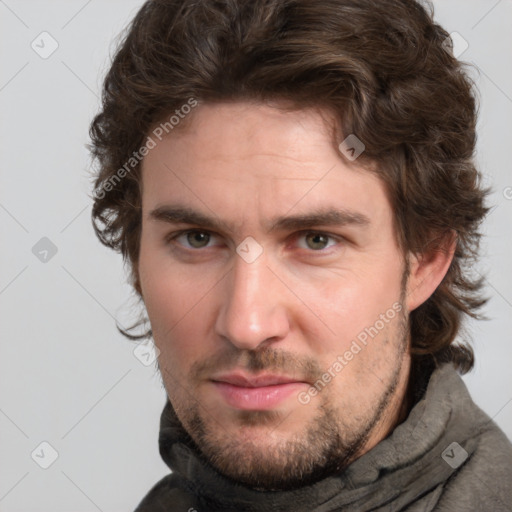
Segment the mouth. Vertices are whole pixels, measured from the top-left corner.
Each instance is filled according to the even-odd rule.
[[[266,410],[274,408],[295,392],[296,394],[305,386],[309,385],[307,382],[284,376],[269,374],[264,374],[257,376],[251,376],[239,373],[233,373],[214,377],[211,381],[220,395],[221,395],[227,404],[234,408],[241,410]]]

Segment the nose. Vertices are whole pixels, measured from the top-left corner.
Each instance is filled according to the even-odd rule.
[[[234,265],[224,281],[225,289],[216,323],[216,333],[225,338],[240,349],[255,350],[261,345],[268,344],[284,339],[289,331],[289,320],[285,304],[286,296],[282,283],[267,266],[266,258],[262,255],[255,261],[249,264],[236,254]]]

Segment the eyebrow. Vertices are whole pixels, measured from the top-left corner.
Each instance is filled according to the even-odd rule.
[[[308,213],[278,217],[270,220],[266,225],[268,232],[305,229],[320,226],[340,226],[352,225],[365,227],[371,224],[370,218],[361,213],[345,209],[326,208],[314,210]],[[231,232],[235,231],[234,226],[214,216],[208,215],[185,206],[178,206],[164,205],[149,211],[149,218],[172,224],[180,223],[200,226],[210,230]]]

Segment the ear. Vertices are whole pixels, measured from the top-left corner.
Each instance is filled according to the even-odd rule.
[[[442,281],[448,270],[453,259],[457,242],[457,237],[455,231],[450,231],[432,243],[426,250],[419,254],[414,254],[410,255],[409,264],[409,272],[406,290],[406,307],[409,312],[414,310],[426,301],[434,292]]]

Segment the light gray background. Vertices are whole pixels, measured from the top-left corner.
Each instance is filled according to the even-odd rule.
[[[143,3],[139,0],[4,0],[0,0],[0,170],[1,174],[0,205],[1,246],[0,259],[1,356],[0,361],[0,512],[132,511],[149,488],[168,472],[158,453],[157,440],[159,416],[166,397],[153,365],[145,366],[132,354],[135,347],[115,330],[115,317],[125,326],[135,315],[120,256],[102,247],[93,234],[90,218],[88,134],[88,125],[98,108],[100,85],[115,44],[115,37]],[[486,310],[491,321],[468,325],[473,337],[477,361],[475,370],[464,378],[475,400],[512,438],[512,375],[511,371],[512,289],[511,253],[512,183],[510,156],[512,127],[511,0],[438,0],[436,17],[448,30],[460,33],[470,46],[460,58],[479,67],[475,79],[481,92],[481,112],[479,124],[478,161],[487,183],[493,187],[493,209],[485,224],[484,258],[477,270],[488,273],[487,288],[492,298]],[[42,469],[30,455],[45,440],[58,452],[58,459],[47,469]],[[46,30],[58,43],[58,49],[45,60],[30,47],[33,40],[42,47],[40,33]],[[42,237],[49,237],[58,253],[42,263],[31,250]],[[48,462],[52,451],[42,446],[33,457],[41,463]]]

